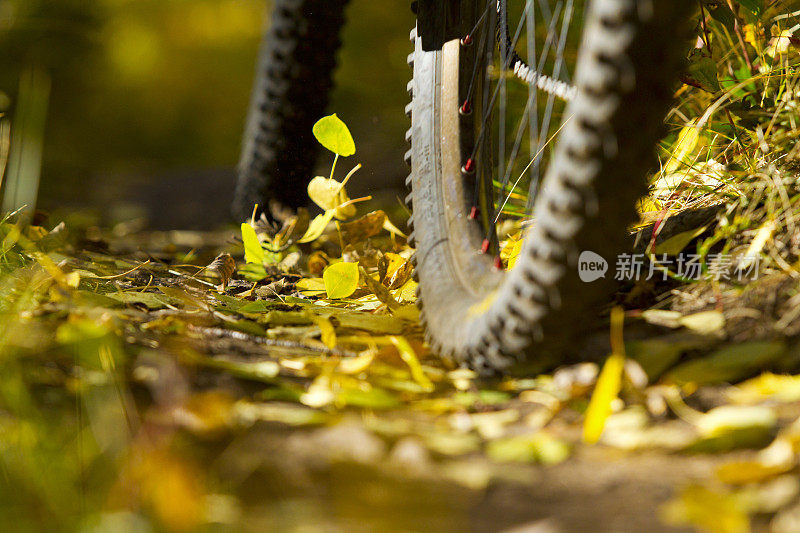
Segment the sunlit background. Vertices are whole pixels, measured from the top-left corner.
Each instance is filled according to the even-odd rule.
[[[273,3],[262,0],[0,0],[0,108],[16,127],[10,134],[24,137],[19,154],[12,151],[6,181],[21,172],[34,190],[37,172],[42,168],[37,207],[51,213],[79,209],[106,224],[136,220],[157,228],[215,228],[227,222],[241,138],[259,43]],[[371,193],[393,203],[404,178],[405,85],[410,75],[405,59],[410,47],[407,36],[414,19],[406,2],[351,1],[331,108],[349,124],[359,149],[353,159],[365,165],[352,187],[355,194]]]

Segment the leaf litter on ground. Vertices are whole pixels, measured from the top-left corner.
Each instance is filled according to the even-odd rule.
[[[380,209],[357,217],[357,203],[345,191],[358,166],[339,182],[334,176],[337,160],[355,154],[353,138],[338,116],[326,117],[313,130],[320,143],[335,154],[330,176],[313,179],[307,193],[324,212],[313,218],[303,210],[276,223],[254,217],[240,226],[239,242],[202,234],[192,241],[217,243],[191,251],[169,240],[187,235],[133,235],[90,249],[66,226],[26,228],[7,218],[0,226],[0,353],[5,357],[4,385],[16,395],[2,397],[0,428],[17,436],[34,430],[51,435],[60,455],[75,444],[70,427],[78,427],[98,444],[85,449],[82,462],[102,461],[106,454],[128,458],[105,478],[77,479],[79,467],[52,476],[52,487],[28,486],[40,474],[35,464],[17,465],[5,474],[40,499],[84,482],[97,483],[97,493],[114,497],[87,503],[98,518],[121,509],[176,530],[197,525],[211,515],[214,485],[191,456],[179,453],[186,439],[254,432],[261,426],[285,428],[286,436],[268,436],[276,461],[303,471],[322,462],[357,461],[396,475],[446,479],[477,491],[499,480],[535,479],[538,468],[568,468],[596,449],[669,454],[671,462],[703,456],[714,475],[690,480],[659,513],[664,522],[715,531],[744,531],[756,520],[771,522],[774,531],[790,531],[800,504],[797,487],[800,432],[798,337],[800,325],[796,263],[800,255],[794,227],[799,197],[791,182],[796,170],[760,151],[762,143],[785,143],[792,119],[787,106],[777,106],[770,135],[759,134],[742,118],[735,118],[738,138],[721,147],[718,138],[731,139],[724,119],[690,119],[679,124],[645,212],[637,232],[649,235],[655,255],[697,251],[707,274],[713,253],[733,252],[731,265],[763,267],[755,281],[741,284],[731,267],[728,278],[688,281],[677,276],[628,288],[622,310],[612,311],[610,356],[601,367],[598,361],[563,367],[550,374],[486,381],[429,353],[414,307],[416,285],[405,236]],[[700,117],[718,88],[712,55],[699,60],[691,72],[697,84],[682,101],[682,116]],[[789,37],[772,34],[763,56],[795,61]],[[684,212],[717,205],[713,219],[667,234],[671,221],[696,220]],[[503,260],[511,269],[523,240],[513,231],[503,247]],[[55,456],[50,444],[28,439],[23,452],[42,459]],[[52,497],[54,521],[69,516],[77,502]],[[63,423],[36,396],[39,387],[51,388]],[[248,476],[233,469],[213,473],[235,486]],[[167,486],[180,488],[176,504],[158,499]],[[768,94],[776,82],[759,78],[753,85]],[[140,493],[119,495],[121,483],[139,488]],[[236,464],[236,459],[223,454],[214,465]],[[761,3],[740,3],[759,14]],[[715,21],[712,30],[727,38]]]

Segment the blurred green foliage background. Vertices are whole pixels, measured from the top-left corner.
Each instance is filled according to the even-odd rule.
[[[91,208],[112,222],[145,215],[155,227],[215,227],[226,220],[258,46],[273,2],[263,0],[0,0],[0,112],[5,109],[13,120],[21,74],[27,69],[40,68],[49,74],[53,87],[47,111],[39,207],[48,210]],[[410,75],[404,59],[411,47],[406,37],[414,19],[407,2],[351,1],[331,108],[349,124],[358,145],[356,160],[365,166],[352,190],[357,194],[382,188],[391,199],[403,180],[405,85]]]

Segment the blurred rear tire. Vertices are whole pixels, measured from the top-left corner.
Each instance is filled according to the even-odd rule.
[[[306,184],[312,177],[318,146],[312,134],[313,124],[325,113],[333,83],[332,75],[336,65],[336,54],[341,44],[340,35],[347,0],[275,0],[270,23],[261,47],[239,165],[232,215],[239,221],[249,217],[256,203],[266,212],[270,202],[276,202],[282,206],[295,208],[307,204]]]

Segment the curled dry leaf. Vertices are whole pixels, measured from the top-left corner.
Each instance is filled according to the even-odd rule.
[[[344,184],[334,179],[330,179],[322,176],[317,176],[310,181],[307,189],[309,197],[313,202],[327,212],[333,209],[334,213],[333,216],[340,220],[345,220],[352,217],[356,214],[356,207],[352,204],[342,207],[341,206],[350,200],[344,187]]]
[[[413,272],[413,264],[409,261],[404,261],[401,265],[388,275],[384,282],[390,290],[399,289],[409,280]]]
[[[390,289],[396,289],[402,287],[408,280],[413,270],[413,266],[411,262],[398,254],[389,252],[381,256],[378,262],[379,281]]]
[[[385,286],[375,279],[362,268],[360,268],[360,272],[369,290],[375,294],[379,301],[391,309],[396,309],[400,307],[400,305]]]
[[[370,269],[378,266],[378,262],[382,254],[380,251],[367,245],[369,243],[361,243],[360,245],[354,246],[350,244],[346,245],[342,252],[342,260],[348,262],[357,262],[365,268]]]
[[[309,256],[307,268],[310,274],[314,277],[321,277],[324,270],[330,263],[330,259],[323,251],[316,251]]]
[[[224,289],[236,270],[236,262],[230,254],[226,253],[222,253],[215,258],[206,268],[211,271],[216,273],[220,276],[222,290]]]
[[[308,229],[310,222],[310,216],[307,209],[302,207],[297,210],[296,215],[291,216],[284,221],[281,230],[275,235],[274,242],[278,245],[296,240],[302,237]]]
[[[349,223],[342,224],[341,228],[343,241],[349,244],[353,244],[361,242],[380,233],[387,218],[385,212],[381,210],[377,210],[367,214]]]

